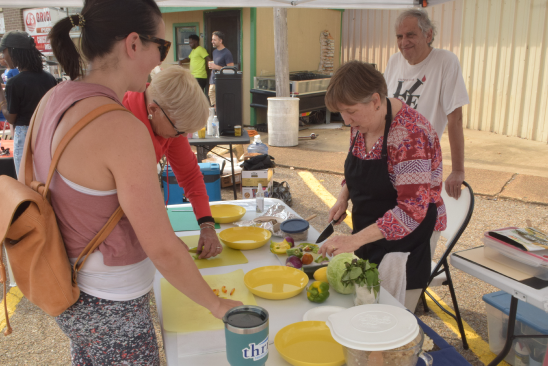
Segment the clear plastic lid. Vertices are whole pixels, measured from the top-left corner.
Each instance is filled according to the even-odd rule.
[[[408,311],[395,306],[380,304],[373,304],[353,307],[347,310],[330,315],[326,323],[330,329],[333,337],[339,344],[352,349],[367,351],[381,351],[394,349],[406,345],[415,339],[419,332],[419,327],[416,319],[414,315]]]

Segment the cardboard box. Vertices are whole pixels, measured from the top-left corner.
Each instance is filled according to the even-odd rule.
[[[256,197],[257,187],[246,187],[242,185],[241,188],[242,199],[249,199],[254,198]],[[263,187],[263,191],[266,199],[267,198],[271,196],[273,184],[271,180],[270,183],[265,187]]]
[[[258,170],[253,170],[249,171],[245,170],[242,171],[242,186],[249,187],[257,187],[259,183],[264,187],[268,186],[271,182],[274,171],[271,167],[270,169]]]
[[[229,174],[221,177],[221,187],[223,188],[232,186],[232,176],[233,175]],[[237,173],[236,172],[235,177],[236,184],[241,184],[241,173]]]

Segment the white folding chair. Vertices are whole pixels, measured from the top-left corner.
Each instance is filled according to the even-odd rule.
[[[469,349],[467,342],[451,276],[447,259],[453,249],[470,221],[474,208],[474,196],[471,186],[466,182],[462,182],[465,187],[461,192],[461,196],[457,200],[447,195],[444,182],[441,195],[445,203],[447,219],[447,228],[440,235],[447,240],[445,244],[446,249],[439,261],[432,261],[432,270],[428,285],[424,288],[421,296],[425,312],[429,311],[426,302],[425,294],[429,296],[443,311],[455,319],[458,325],[464,349]],[[455,314],[444,308],[427,290],[428,287],[442,286],[443,285],[448,285],[451,296]]]

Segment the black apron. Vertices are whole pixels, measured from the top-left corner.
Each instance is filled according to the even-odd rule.
[[[381,158],[377,160],[363,160],[353,155],[352,151],[359,132],[356,134],[345,162],[345,175],[346,183],[353,206],[352,211],[353,230],[354,234],[373,224],[387,212],[397,206],[397,192],[390,180],[388,169],[387,146],[388,134],[392,120],[391,102],[387,99],[387,111]],[[370,262],[380,264],[385,254],[393,252],[410,252],[407,262],[406,270],[407,278],[407,289],[417,289],[425,287],[430,276],[431,268],[430,239],[434,229],[437,218],[437,209],[435,204],[430,203],[425,218],[418,227],[402,239],[389,241],[384,238],[362,246],[354,252],[358,257],[369,260]]]

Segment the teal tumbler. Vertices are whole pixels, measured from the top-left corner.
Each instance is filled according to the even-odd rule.
[[[225,331],[227,358],[231,366],[264,366],[268,358],[269,328],[269,316],[267,311],[261,307],[248,305],[242,305],[234,308],[228,311],[222,319],[225,324]]]

